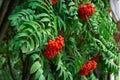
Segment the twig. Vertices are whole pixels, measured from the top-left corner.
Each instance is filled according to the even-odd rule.
[[[29,65],[30,67],[29,61],[29,57],[31,55],[26,56],[25,60],[25,64],[22,74],[22,80],[29,80],[30,76],[29,71]]]
[[[7,43],[7,61],[10,73],[11,76],[13,80],[17,80],[12,71],[11,62],[10,63],[10,58],[8,54],[8,48],[9,50],[8,45],[8,40]],[[7,36],[8,36],[8,35],[7,34]]]
[[[18,50],[20,51],[19,55],[22,62],[23,67],[24,65],[23,64],[24,62],[21,49]]]
[[[12,68],[9,55],[8,56],[9,48],[9,44],[8,39],[6,43],[7,45],[7,55],[6,53],[7,57],[7,62],[10,73],[11,76],[13,80],[17,80],[17,79],[14,75],[12,71],[13,71]],[[8,33],[6,34],[7,36],[8,38]]]
[[[8,17],[10,15],[13,9],[19,4],[20,0],[8,0],[8,1],[4,0],[3,2],[6,3],[1,8],[3,7],[3,9],[0,9],[1,10],[1,13],[0,13],[0,43],[4,37],[4,36],[8,28],[10,21],[8,20]],[[3,10],[4,8],[5,7],[5,10]],[[6,5],[7,5],[7,6]],[[6,6],[6,7],[5,6]],[[3,12],[2,12],[3,11]]]
[[[8,9],[9,4],[11,0],[6,0],[8,1],[3,1],[2,7],[0,9],[1,10],[0,17],[0,27],[6,14]]]
[[[87,23],[88,21],[90,31],[92,31],[92,24],[91,24],[89,19],[86,15],[87,19]]]
[[[11,65],[9,56],[6,58],[8,58],[7,61],[10,73],[11,76],[13,80],[17,80],[14,76],[14,74],[13,74]]]

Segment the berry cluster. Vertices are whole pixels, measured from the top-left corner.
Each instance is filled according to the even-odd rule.
[[[52,5],[55,5],[58,1],[59,0],[52,0]],[[44,1],[47,3],[47,1],[45,0]]]
[[[84,20],[88,19],[86,18],[92,15],[95,11],[96,10],[91,3],[87,2],[83,2],[85,3],[79,5],[78,12],[78,16]]]
[[[97,60],[99,59],[100,55],[100,53],[96,54],[98,55],[92,57],[90,60],[98,61]]]
[[[55,39],[57,40],[49,40],[47,45],[46,43],[46,47],[47,47],[45,51],[44,52],[44,53],[48,59],[51,59],[52,58],[61,51],[64,43],[64,38],[61,36],[59,36]]]
[[[56,4],[58,0],[52,0],[52,5],[55,5]]]
[[[79,71],[80,75],[88,75],[88,73],[92,70],[96,68],[97,63],[93,60],[89,60],[87,63],[82,66],[80,72]]]

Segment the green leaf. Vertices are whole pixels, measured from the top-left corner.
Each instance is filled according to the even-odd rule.
[[[26,40],[29,35],[26,33],[20,33],[18,34],[14,37],[14,40],[20,40],[18,39],[23,38],[24,39],[25,38]]]
[[[70,2],[69,5],[70,6],[76,5],[75,4],[74,2]]]
[[[30,27],[36,31],[40,28],[42,27],[36,22],[34,21],[26,21],[26,23],[25,21],[23,25],[26,25],[26,28],[29,28]],[[23,29],[23,28],[22,27],[22,29]]]
[[[38,54],[34,54],[30,56],[30,62],[33,62],[37,60],[38,58],[39,60],[39,55]]]
[[[45,78],[43,74],[43,70],[42,72],[40,69],[36,72],[35,76],[35,80],[45,80]]]
[[[39,21],[44,22],[49,22],[51,20],[48,18],[43,18]]]
[[[39,38],[37,34],[36,36],[35,32],[33,35],[35,39],[36,50],[39,46],[41,44],[39,42]]]
[[[22,44],[22,45],[21,49],[23,53],[27,53],[30,52],[31,46],[31,45],[27,40],[26,43]]]
[[[26,42],[22,40],[19,41],[15,42],[17,41],[13,41],[12,44],[16,43],[15,44],[13,47],[14,50],[17,50]],[[20,45],[20,43],[21,43],[21,44]]]
[[[31,2],[29,6],[33,8],[33,9],[37,8],[42,9],[49,13],[49,9],[48,11],[49,8],[47,8],[43,5],[41,5],[37,2]]]
[[[42,13],[40,14],[39,14],[36,16],[40,18],[41,17],[48,17],[49,19],[49,15],[46,13]]]
[[[20,14],[15,14],[11,15],[7,18],[10,20],[16,20],[17,18],[23,16]]]
[[[30,70],[30,74],[32,74],[36,72],[41,66],[42,65],[38,62],[40,61],[36,61],[32,66]]]
[[[34,50],[35,45],[34,40],[30,37],[29,36],[30,42],[30,46],[31,44],[30,51]]]

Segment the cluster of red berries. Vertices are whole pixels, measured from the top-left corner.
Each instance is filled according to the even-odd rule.
[[[52,0],[52,5],[55,5],[56,4],[58,0]]]
[[[52,0],[52,5],[55,5],[58,1],[59,0]],[[47,1],[45,0],[44,1],[47,3]]]
[[[90,60],[98,61],[96,60],[98,60],[100,56],[100,52],[95,56],[93,56]]]
[[[78,12],[78,16],[84,20],[88,19],[86,18],[92,15],[95,11],[96,10],[91,3],[87,2],[83,2],[85,3],[79,5]]]
[[[82,75],[88,75],[88,73],[92,70],[96,68],[97,63],[93,60],[89,60],[87,63],[82,66],[80,71],[79,74]]]
[[[57,40],[49,40],[47,45],[46,43],[46,47],[47,47],[45,51],[44,52],[44,53],[48,59],[51,59],[52,58],[61,51],[64,44],[64,38],[61,36],[59,36],[55,39]]]
[[[100,57],[100,51],[97,55],[92,57],[87,63],[83,65],[80,71],[80,75],[88,75],[88,73],[92,70],[96,68],[97,63],[96,62]]]

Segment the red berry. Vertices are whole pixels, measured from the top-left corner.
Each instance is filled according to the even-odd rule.
[[[52,0],[52,4],[55,5],[56,4],[58,0]]]
[[[91,3],[87,2],[83,2],[85,3],[79,5],[78,10],[78,17],[79,17],[83,20],[85,20],[92,15],[95,11],[96,10]]]
[[[59,0],[52,0],[52,5],[55,5],[58,1]],[[49,0],[48,2],[45,0],[43,1],[48,4]]]
[[[97,61],[99,59],[100,55],[100,53],[96,54],[98,55],[92,57],[90,60],[94,60]]]
[[[61,51],[62,51],[62,49],[64,42],[64,38],[61,36],[59,36],[55,39],[57,40],[49,40],[47,45],[46,43],[46,51],[45,49],[44,53],[48,59],[50,59],[54,57],[56,55]]]
[[[89,60],[87,63],[82,66],[80,71],[79,74],[82,75],[88,75],[88,73],[92,70],[96,68],[97,63],[93,60]]]

